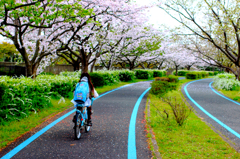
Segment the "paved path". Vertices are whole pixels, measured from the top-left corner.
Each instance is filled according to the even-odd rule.
[[[36,159],[51,158],[70,158],[68,159],[77,158],[100,159],[105,159],[109,158],[111,159],[122,158],[120,159],[128,158],[129,153],[127,148],[129,147],[128,138],[130,119],[135,105],[140,96],[146,89],[150,87],[150,82],[141,82],[136,84],[117,90],[103,96],[95,101],[94,100],[93,109],[94,113],[92,118],[93,122],[93,126],[89,133],[84,133],[80,140],[74,140],[74,136],[72,118],[74,114],[70,115],[51,128],[43,134],[33,141],[12,157],[15,159],[23,159],[32,158]],[[151,158],[151,153],[148,147],[145,130],[144,113],[146,102],[146,94],[139,106],[136,123],[136,144],[137,158],[144,159]],[[2,153],[0,157],[3,157]]]
[[[240,104],[236,102],[236,103],[226,99],[228,97],[221,96],[214,92],[218,92],[209,86],[212,81],[212,79],[202,79],[204,80],[199,80],[191,82],[182,87],[182,91],[184,95],[188,101],[194,108],[200,116],[218,130],[224,135],[228,138],[234,143],[236,144],[236,147],[239,151],[240,143]]]

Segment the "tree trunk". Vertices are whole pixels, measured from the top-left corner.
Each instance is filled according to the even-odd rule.
[[[29,77],[33,77],[31,78],[35,79],[37,74],[37,70],[39,65],[38,63],[34,64],[25,62],[26,70],[26,76]]]
[[[83,62],[82,64],[81,71],[83,73],[88,73],[88,63],[87,62]]]
[[[176,75],[174,76],[178,76],[178,66],[175,67]]]
[[[25,62],[26,72],[26,76],[28,77],[32,76],[33,72],[32,67],[32,65],[27,62]]]
[[[129,63],[129,67],[131,68],[128,69],[133,70],[134,68],[134,63]]]
[[[92,64],[91,67],[90,73],[91,71],[92,73],[96,62],[96,59],[95,59]]]
[[[74,71],[79,71],[80,69],[79,63],[74,63],[73,66],[74,67]]]

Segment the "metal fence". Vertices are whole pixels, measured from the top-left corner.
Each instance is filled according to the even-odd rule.
[[[24,65],[20,64],[19,65],[15,65],[15,63],[9,62],[0,62],[0,75],[16,76],[26,75],[25,74],[25,70],[26,70]]]
[[[26,68],[24,63],[17,64],[13,62],[0,62],[0,75],[17,76],[26,75]],[[74,71],[73,66],[71,65],[55,65],[53,66],[49,66],[43,71],[46,72],[50,72],[56,74],[58,74],[63,71],[67,71],[71,72]]]
[[[43,71],[46,72],[50,72],[54,74],[59,74],[59,73],[64,71],[73,72],[74,70],[73,66],[71,65],[56,65],[52,66],[47,66],[45,70]]]
[[[25,74],[25,67],[19,66],[4,66],[0,65],[0,75],[16,76],[26,75]]]

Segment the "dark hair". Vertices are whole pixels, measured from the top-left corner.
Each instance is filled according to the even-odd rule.
[[[91,80],[89,73],[82,73],[79,81],[80,82],[83,77],[87,77],[88,79],[88,83],[90,87],[92,93],[94,93],[93,90],[94,92],[94,87]]]

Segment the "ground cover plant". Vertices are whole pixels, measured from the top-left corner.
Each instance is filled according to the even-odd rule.
[[[152,94],[149,94],[148,100],[150,100],[150,117],[146,117],[147,124],[153,129],[161,157],[165,159],[170,158],[179,158],[183,159],[194,158],[217,158],[221,159],[226,158],[240,158],[240,155],[204,122],[202,118],[197,116],[194,111],[191,113],[189,115],[181,126],[176,121],[175,116],[170,105],[166,102],[163,101],[158,97]],[[176,99],[180,104],[183,100],[181,90],[172,90],[162,97],[176,97]],[[180,80],[180,84],[183,84],[192,80]],[[149,133],[147,137],[152,137]]]

